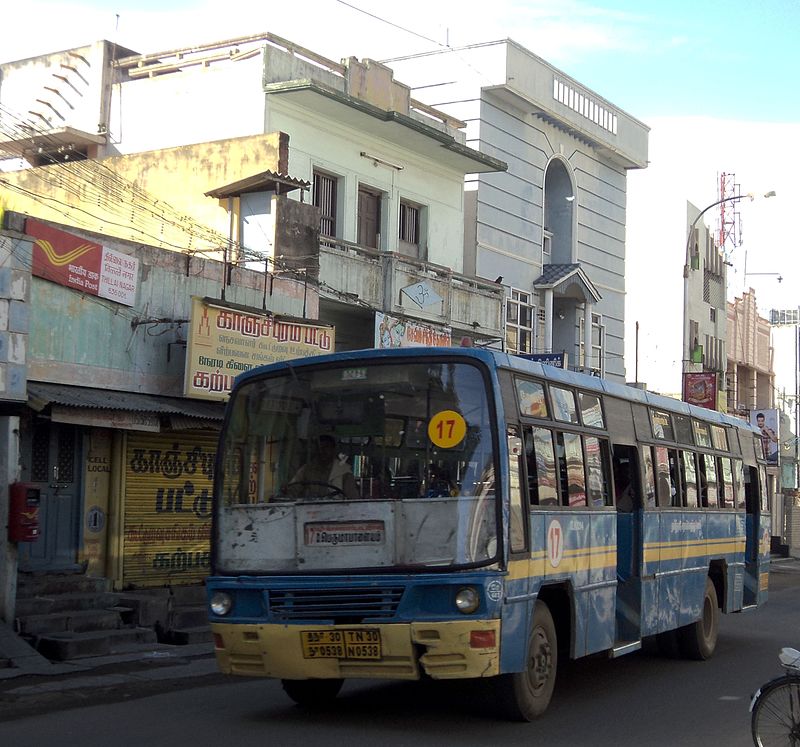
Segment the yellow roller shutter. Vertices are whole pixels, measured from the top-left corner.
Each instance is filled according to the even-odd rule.
[[[123,586],[128,587],[146,587],[196,583],[208,576],[209,564],[213,467],[217,443],[217,434],[207,432],[151,434],[137,432],[128,435],[126,453],[123,547]]]

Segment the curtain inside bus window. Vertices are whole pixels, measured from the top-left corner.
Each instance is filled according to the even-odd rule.
[[[577,434],[563,433],[567,474],[568,502],[569,507],[583,507],[587,505],[585,471],[581,436]]]
[[[695,453],[687,450],[682,452],[682,459],[681,463],[682,469],[682,481],[684,486],[685,498],[685,505],[688,507],[698,507],[698,489],[697,478],[696,457]]]
[[[524,431],[525,435],[525,446],[528,480],[529,499],[531,504],[543,506],[558,505],[558,497],[556,463],[553,445],[552,433],[549,429],[534,427],[526,427]]]
[[[657,505],[656,496],[656,489],[655,472],[653,460],[653,449],[649,446],[643,446],[642,451],[644,470],[644,476],[645,482],[644,486],[645,498],[645,504],[647,508],[653,508]]]

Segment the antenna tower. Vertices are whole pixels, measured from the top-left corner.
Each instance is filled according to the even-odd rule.
[[[735,174],[722,172],[718,179],[719,184],[718,197],[720,201],[719,210],[717,244],[718,250],[724,258],[728,257],[730,252],[742,244],[741,225],[741,218],[737,203],[741,197],[740,186],[736,181]]]

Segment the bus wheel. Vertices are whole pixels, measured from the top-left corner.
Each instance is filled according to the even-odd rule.
[[[685,657],[697,660],[705,660],[711,657],[715,650],[718,636],[719,614],[718,600],[715,587],[711,579],[707,578],[701,618],[696,622],[678,629],[678,633],[681,650]]]
[[[328,679],[294,680],[282,679],[282,686],[286,694],[297,704],[306,707],[319,707],[327,704],[336,698],[343,684],[343,679]]]
[[[518,721],[531,721],[542,715],[548,707],[555,685],[558,658],[556,631],[550,610],[544,602],[537,601],[534,610],[532,627],[528,645],[526,668],[520,673],[501,675],[495,679],[497,703],[507,718]]]

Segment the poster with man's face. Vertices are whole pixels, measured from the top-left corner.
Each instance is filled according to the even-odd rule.
[[[765,409],[751,411],[751,423],[757,427],[761,434],[761,445],[764,458],[771,464],[777,464],[780,444],[778,409]]]

